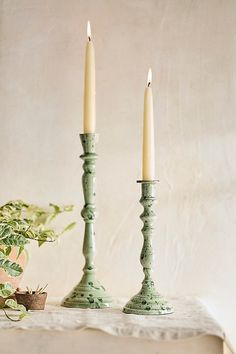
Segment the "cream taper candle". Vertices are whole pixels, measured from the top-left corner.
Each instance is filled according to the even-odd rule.
[[[90,22],[88,21],[87,27],[87,31],[88,41],[86,47],[85,67],[84,86],[84,133],[95,133],[96,123],[96,102],[95,97],[96,93],[95,86],[95,56],[93,43],[91,39],[91,31]]]
[[[142,175],[142,179],[147,181],[150,180],[155,180],[155,159],[154,136],[154,129],[153,106],[153,98],[151,85],[152,79],[152,72],[149,68],[148,75],[147,86],[145,90],[144,97],[144,106],[143,129],[143,156]]]

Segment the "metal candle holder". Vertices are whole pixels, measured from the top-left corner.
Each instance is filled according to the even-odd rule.
[[[104,287],[96,280],[94,263],[95,247],[94,234],[95,236],[94,228],[94,224],[96,216],[95,201],[96,163],[97,155],[95,152],[95,145],[98,139],[98,135],[91,133],[89,134],[80,134],[81,142],[83,147],[84,153],[80,156],[83,161],[84,159],[83,168],[84,172],[82,177],[83,191],[85,203],[81,213],[85,223],[85,229],[83,247],[83,252],[85,259],[85,264],[83,270],[83,275],[81,280],[63,301],[62,306],[74,308],[90,308],[94,309],[110,307],[111,299],[110,297],[106,292]]]
[[[155,215],[152,205],[156,203],[155,193],[156,181],[136,181],[141,184],[142,190],[142,194],[140,202],[144,208],[144,210],[140,217],[144,224],[142,230],[144,241],[141,253],[140,260],[145,275],[140,292],[132,297],[129,302],[125,305],[123,312],[128,314],[145,315],[158,315],[169,314],[173,312],[172,308],[167,303],[160,295],[157,291],[151,276],[153,260],[152,233],[153,235]]]

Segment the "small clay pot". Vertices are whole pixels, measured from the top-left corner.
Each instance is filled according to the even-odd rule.
[[[18,304],[21,304],[25,306],[27,310],[44,310],[47,296],[47,294],[46,292],[40,293],[39,294],[34,292],[31,294],[24,292],[23,292],[20,291],[15,293],[16,300]]]

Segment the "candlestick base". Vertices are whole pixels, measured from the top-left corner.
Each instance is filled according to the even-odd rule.
[[[109,307],[112,301],[111,297],[106,293],[105,289],[95,278],[94,274],[84,274],[79,284],[75,286],[73,290],[69,294],[69,295],[65,297],[61,305],[65,307],[76,308],[84,308],[97,309],[101,309]]]
[[[144,281],[141,289],[139,293],[132,297],[123,309],[123,312],[127,314],[146,315],[160,315],[169,314],[173,313],[173,309],[168,305],[167,301],[164,300],[156,290],[155,286],[153,281],[148,282]]]

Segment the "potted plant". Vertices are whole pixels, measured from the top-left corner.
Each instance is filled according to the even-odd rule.
[[[25,266],[27,262],[27,255],[26,246],[32,241],[36,241],[40,247],[47,242],[54,242],[65,232],[70,230],[75,226],[75,222],[73,222],[68,225],[60,232],[56,232],[51,224],[53,220],[63,213],[70,212],[73,210],[73,206],[69,205],[65,206],[60,206],[50,203],[48,208],[44,209],[36,205],[26,203],[20,200],[15,200],[7,203],[0,207],[0,284],[10,283],[14,289],[15,288],[19,287],[19,282]]]
[[[24,305],[27,311],[30,310],[44,310],[47,296],[47,292],[45,292],[47,285],[43,287],[38,286],[35,291],[27,287],[25,292],[19,289],[18,288],[14,294],[18,305],[19,304]]]

